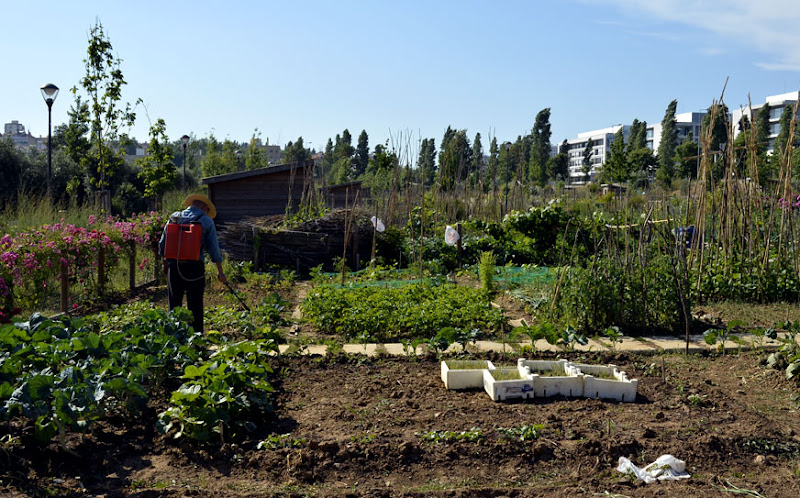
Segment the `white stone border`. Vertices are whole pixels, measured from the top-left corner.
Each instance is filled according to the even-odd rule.
[[[447,389],[451,390],[455,390],[475,388],[476,389],[484,386],[484,370],[491,370],[495,368],[491,361],[485,360],[443,360],[441,363],[441,377]],[[485,362],[488,368],[464,369],[452,369],[447,365],[447,361],[468,361]]]

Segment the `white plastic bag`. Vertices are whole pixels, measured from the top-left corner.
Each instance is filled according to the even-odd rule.
[[[375,216],[371,216],[371,221],[377,232],[384,232],[385,230],[385,226],[381,220]]]
[[[685,471],[686,465],[684,461],[678,459],[671,455],[662,455],[656,461],[641,469],[633,465],[631,461],[624,457],[619,458],[617,470],[623,473],[632,473],[639,479],[649,484],[657,480],[676,480],[689,478],[690,474]]]
[[[454,246],[460,238],[458,231],[451,226],[447,224],[445,232],[445,243],[450,246]]]

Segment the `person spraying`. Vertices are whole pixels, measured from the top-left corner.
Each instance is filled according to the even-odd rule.
[[[227,285],[227,280],[222,267],[222,256],[213,219],[216,215],[216,208],[208,198],[200,194],[191,194],[184,201],[185,210],[173,212],[164,228],[159,244],[159,251],[164,263],[163,270],[167,276],[169,309],[181,306],[185,294],[188,309],[193,313],[193,329],[203,333],[203,300],[205,285],[205,253],[215,263],[220,281]]]

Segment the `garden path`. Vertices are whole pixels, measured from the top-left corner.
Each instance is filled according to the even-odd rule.
[[[686,350],[686,339],[663,336],[653,336],[651,337],[624,337],[615,344],[604,338],[593,338],[585,345],[576,345],[574,350],[581,352],[612,351],[612,350],[655,354],[665,352],[681,353]],[[344,344],[341,349],[347,353],[360,353],[371,357],[382,354],[397,355],[405,355],[410,354],[401,343],[389,343],[385,344],[369,343],[367,344]],[[493,341],[478,341],[468,345],[467,350],[474,353],[490,352],[504,352],[521,351],[521,346],[530,346],[525,343],[505,343]],[[743,333],[740,337],[742,345],[738,345],[730,341],[726,343],[725,350],[730,351],[759,348],[764,350],[777,349],[780,345],[780,341],[765,339],[760,345],[754,336]],[[689,353],[720,350],[720,345],[707,345],[701,335],[690,336]],[[319,344],[302,346],[300,354],[323,355],[328,353],[328,346]],[[536,351],[558,352],[563,349],[548,343],[543,339],[536,342]],[[460,344],[452,344],[446,352],[453,353],[461,351]],[[279,346],[281,353],[285,352],[296,345],[284,344]],[[424,354],[427,350],[425,345],[417,347],[416,354]]]

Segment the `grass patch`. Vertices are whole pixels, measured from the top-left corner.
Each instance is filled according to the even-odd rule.
[[[489,371],[492,376],[496,381],[513,380],[519,380],[522,378],[518,369],[496,369]]]
[[[531,372],[539,375],[545,377],[563,377],[567,376],[566,370],[564,368],[562,364],[554,364],[553,368],[543,369],[531,369]]]
[[[488,361],[484,360],[448,360],[444,362],[450,370],[477,370],[488,369]]]

